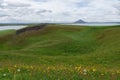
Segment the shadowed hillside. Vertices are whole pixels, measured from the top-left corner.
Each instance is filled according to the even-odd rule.
[[[17,35],[22,33],[30,31],[37,30],[44,28],[47,24],[38,24],[40,25],[36,25],[29,27],[24,28],[16,31],[16,33]]]

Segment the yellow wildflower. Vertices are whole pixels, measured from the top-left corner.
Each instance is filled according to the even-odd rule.
[[[96,69],[94,68],[91,70],[94,72],[96,72]]]
[[[105,74],[102,73],[101,75],[103,76]]]
[[[15,69],[17,66],[18,65],[14,65]]]
[[[116,71],[119,75],[120,71],[119,70]]]

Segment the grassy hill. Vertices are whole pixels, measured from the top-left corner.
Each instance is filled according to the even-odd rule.
[[[1,32],[0,30],[0,62],[1,66],[8,66],[6,67],[16,64],[29,65],[33,65],[40,66],[42,65],[51,66],[61,65],[66,66],[77,66],[81,65],[85,67],[93,66],[97,68],[98,69],[103,70],[104,68],[108,70],[120,70],[120,26],[100,27],[79,26],[61,25],[47,25],[46,27],[37,31],[30,31],[17,35],[16,36],[15,31],[6,31],[3,33],[9,33],[2,35],[3,31]]]

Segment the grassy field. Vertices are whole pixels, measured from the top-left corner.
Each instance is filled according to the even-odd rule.
[[[100,27],[77,26],[64,25],[49,25],[44,28],[40,30],[36,31],[30,31],[17,35],[16,35],[14,30],[6,31],[0,31],[0,80],[119,80],[120,78],[120,26]]]
[[[3,30],[1,31],[0,32],[0,36],[5,36],[14,32],[16,31],[14,30]]]

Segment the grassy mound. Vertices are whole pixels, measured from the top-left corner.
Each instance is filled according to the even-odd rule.
[[[46,27],[37,31],[34,30],[22,33],[23,34],[16,35],[15,32],[11,32],[7,34],[0,36],[0,64],[3,66],[8,66],[16,64],[36,65],[42,65],[53,66],[59,65],[70,66],[68,65],[76,66],[80,65],[87,66],[94,66],[101,70],[104,70],[105,67],[108,70],[119,70],[120,64],[120,26],[102,27],[95,27],[81,26],[57,25],[47,25]]]
[[[44,28],[37,31],[30,31],[23,33],[19,35],[17,35],[13,32],[9,31],[6,33],[11,32],[11,34],[7,34],[3,36],[0,36],[0,48],[1,58],[5,58],[3,57],[7,56],[7,60],[8,59],[12,57],[15,61],[20,60],[20,61],[22,60],[16,58],[19,57],[27,57],[24,59],[31,59],[35,57],[39,62],[39,58],[42,56],[45,56],[50,57],[46,59],[53,58],[51,61],[47,60],[46,62],[50,62],[51,63],[59,61],[64,63],[65,62],[71,63],[72,62],[65,60],[64,62],[64,58],[76,58],[71,60],[74,62],[75,59],[75,63],[74,64],[82,62],[80,61],[86,62],[86,61],[83,60],[88,60],[87,62],[98,63],[100,64],[100,62],[110,64],[114,64],[114,60],[116,64],[118,60],[120,56],[119,57],[120,49],[120,30],[119,26],[113,27],[97,27],[73,26],[55,25],[48,25],[48,26]],[[54,60],[54,56],[59,57],[55,59],[57,59],[62,57],[63,59],[58,60]],[[4,34],[6,32],[5,30]]]

